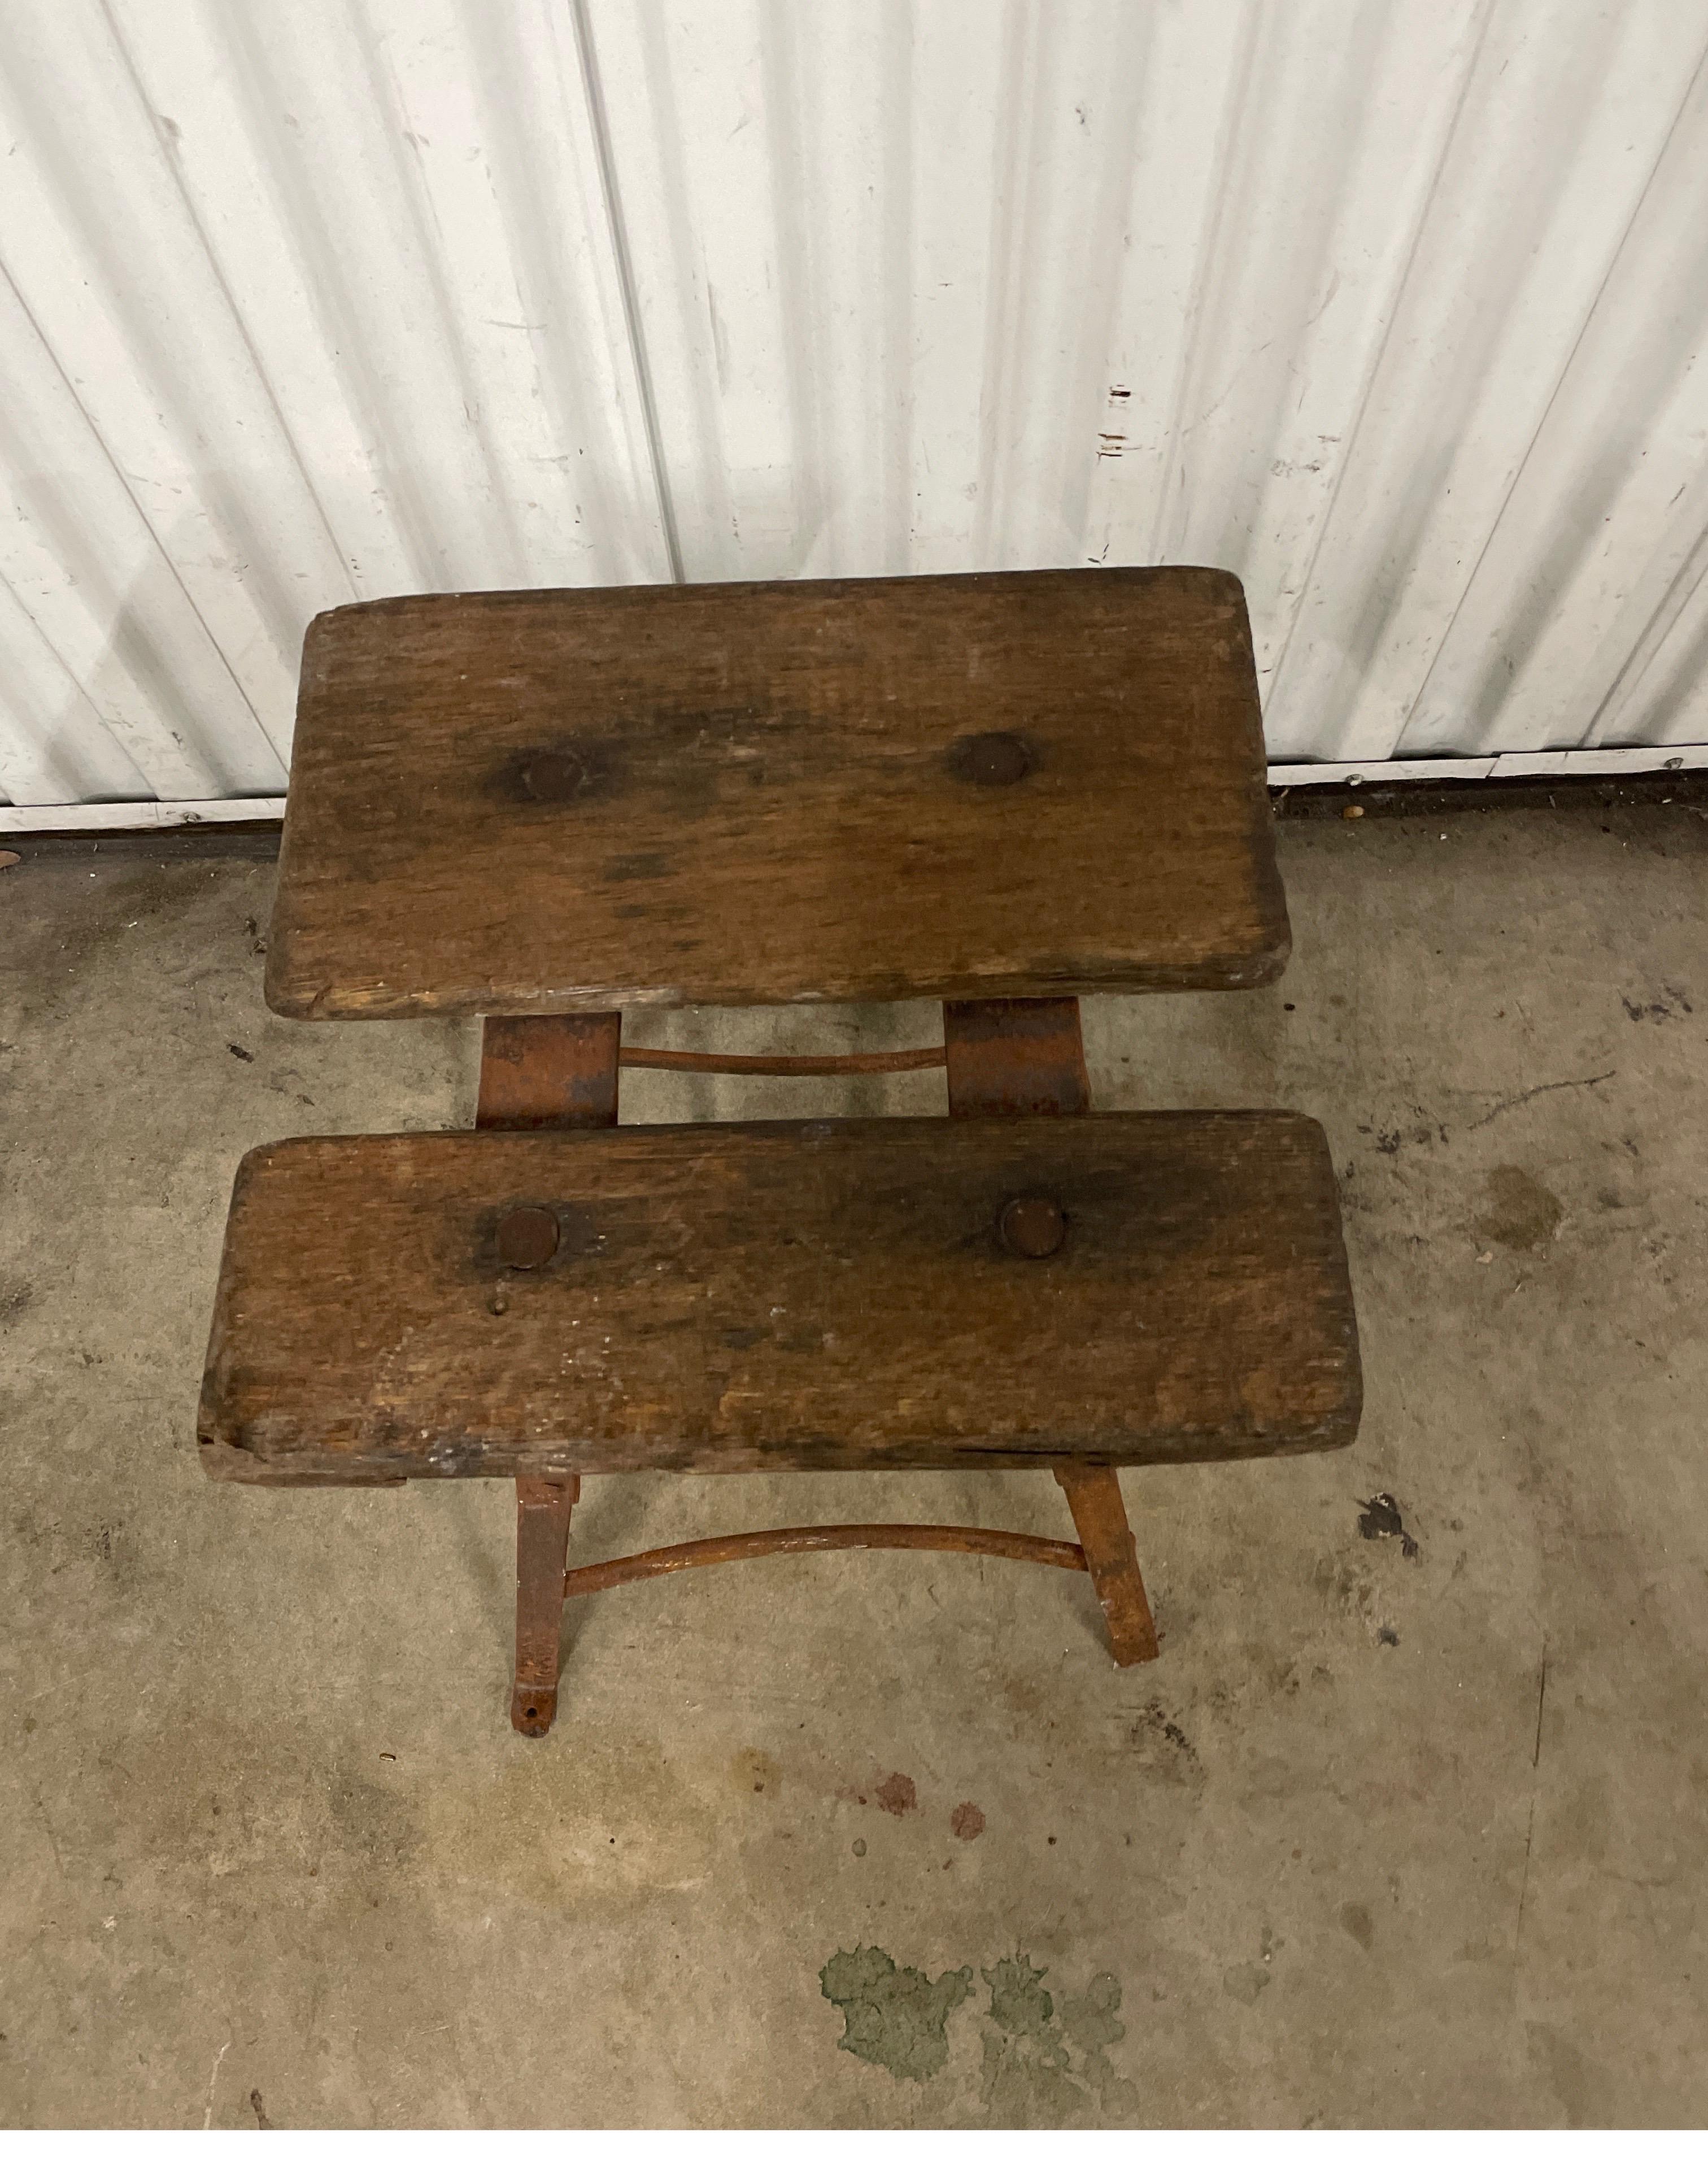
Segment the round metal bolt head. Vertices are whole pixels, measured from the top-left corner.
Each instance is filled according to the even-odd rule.
[[[1042,1259],[1057,1252],[1066,1238],[1067,1222],[1061,1206],[1050,1199],[1039,1195],[1014,1199],[1003,1208],[997,1223],[1003,1244],[1013,1253],[1031,1259]]]
[[[1010,732],[994,732],[963,737],[953,745],[950,756],[950,769],[956,777],[967,784],[981,787],[1004,787],[1016,784],[1033,769],[1033,754],[1021,737]]]
[[[537,1269],[548,1264],[555,1254],[560,1240],[558,1218],[549,1208],[538,1206],[519,1206],[504,1213],[498,1223],[496,1239],[499,1256],[504,1266],[521,1270]]]

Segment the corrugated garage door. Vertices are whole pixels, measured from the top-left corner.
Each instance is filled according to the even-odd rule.
[[[114,823],[283,790],[301,629],[322,606],[397,591],[1174,560],[1231,566],[1248,586],[1275,760],[1347,768],[1456,754],[1507,770],[1656,744],[1694,764],[1708,743],[1708,218],[1707,0],[19,0],[0,14],[0,243],[6,371],[0,453],[12,513],[0,547],[0,782],[14,829],[95,801]]]

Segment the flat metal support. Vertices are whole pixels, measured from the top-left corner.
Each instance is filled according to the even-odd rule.
[[[511,1723],[519,1733],[534,1739],[548,1733],[555,1716],[559,1676],[562,1605],[561,1583],[573,1508],[579,1495],[578,1478],[559,1483],[518,1478],[515,1670],[511,1700]]]
[[[702,1539],[570,1570],[564,1583],[565,1597],[589,1594],[653,1576],[781,1553],[799,1553],[843,1549],[932,1549],[961,1552],[1031,1562],[1083,1573],[1088,1565],[1083,1548],[1070,1542],[961,1526],[845,1525],[786,1527]]]
[[[945,1068],[946,1056],[944,1046],[866,1052],[780,1055],[744,1054],[625,1046],[620,1049],[618,1061],[622,1068],[720,1074],[796,1077],[888,1074]]]
[[[475,1125],[480,1129],[521,1130],[615,1127],[618,1112],[619,1012],[553,1017],[486,1018]],[[579,1478],[554,1481],[518,1478],[515,1663],[510,1713],[515,1731],[532,1739],[547,1735],[554,1720],[560,1671],[562,1581],[572,1511],[580,1494]]]

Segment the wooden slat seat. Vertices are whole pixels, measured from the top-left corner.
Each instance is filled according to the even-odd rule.
[[[1280,974],[1290,940],[1273,848],[1250,632],[1238,581],[1215,569],[1155,568],[404,598],[342,607],[317,618],[307,637],[267,988],[270,1005],[288,1016],[539,1015],[625,1006],[1040,996],[1258,986]]]
[[[1089,1114],[1051,1119],[897,1120],[301,1140],[251,1151],[237,1179],[200,1426],[205,1461],[215,1476],[258,1483],[366,1483],[477,1475],[552,1477],[614,1471],[1002,1467],[1079,1456],[1120,1464],[1283,1453],[1347,1444],[1360,1406],[1356,1340],[1333,1174],[1321,1128],[1289,1113]]]

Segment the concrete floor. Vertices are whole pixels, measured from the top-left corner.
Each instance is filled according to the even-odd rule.
[[[229,1185],[244,1148],[289,1133],[466,1125],[476,1042],[463,1026],[300,1027],[264,1013],[258,960],[274,875],[245,852],[168,858],[146,845],[34,851],[0,877],[0,1372],[5,1487],[0,1589],[0,2122],[12,2125],[1708,2124],[1708,1477],[1704,1477],[1708,821],[1678,807],[1282,825],[1297,948],[1289,975],[1263,994],[1088,1004],[1088,1052],[1101,1104],[1294,1105],[1324,1119],[1342,1170],[1369,1398],[1356,1449],[1280,1463],[1128,1473],[1128,1500],[1165,1647],[1160,1664],[1118,1673],[1104,1655],[1088,1585],[1031,1567],[891,1554],[770,1561],[598,1598],[574,1610],[558,1730],[528,1745],[506,1724],[512,1497],[486,1483],[368,1494],[270,1494],[204,1483],[193,1448],[194,1406]],[[927,1516],[1066,1530],[1047,1478],[593,1481],[573,1540],[581,1557],[769,1521]],[[940,1078],[822,1088],[628,1078],[629,1118],[935,1108]],[[780,1019],[652,1019],[637,1037],[780,1041]],[[852,1030],[874,1041],[929,1040],[930,1009],[865,1010]]]

